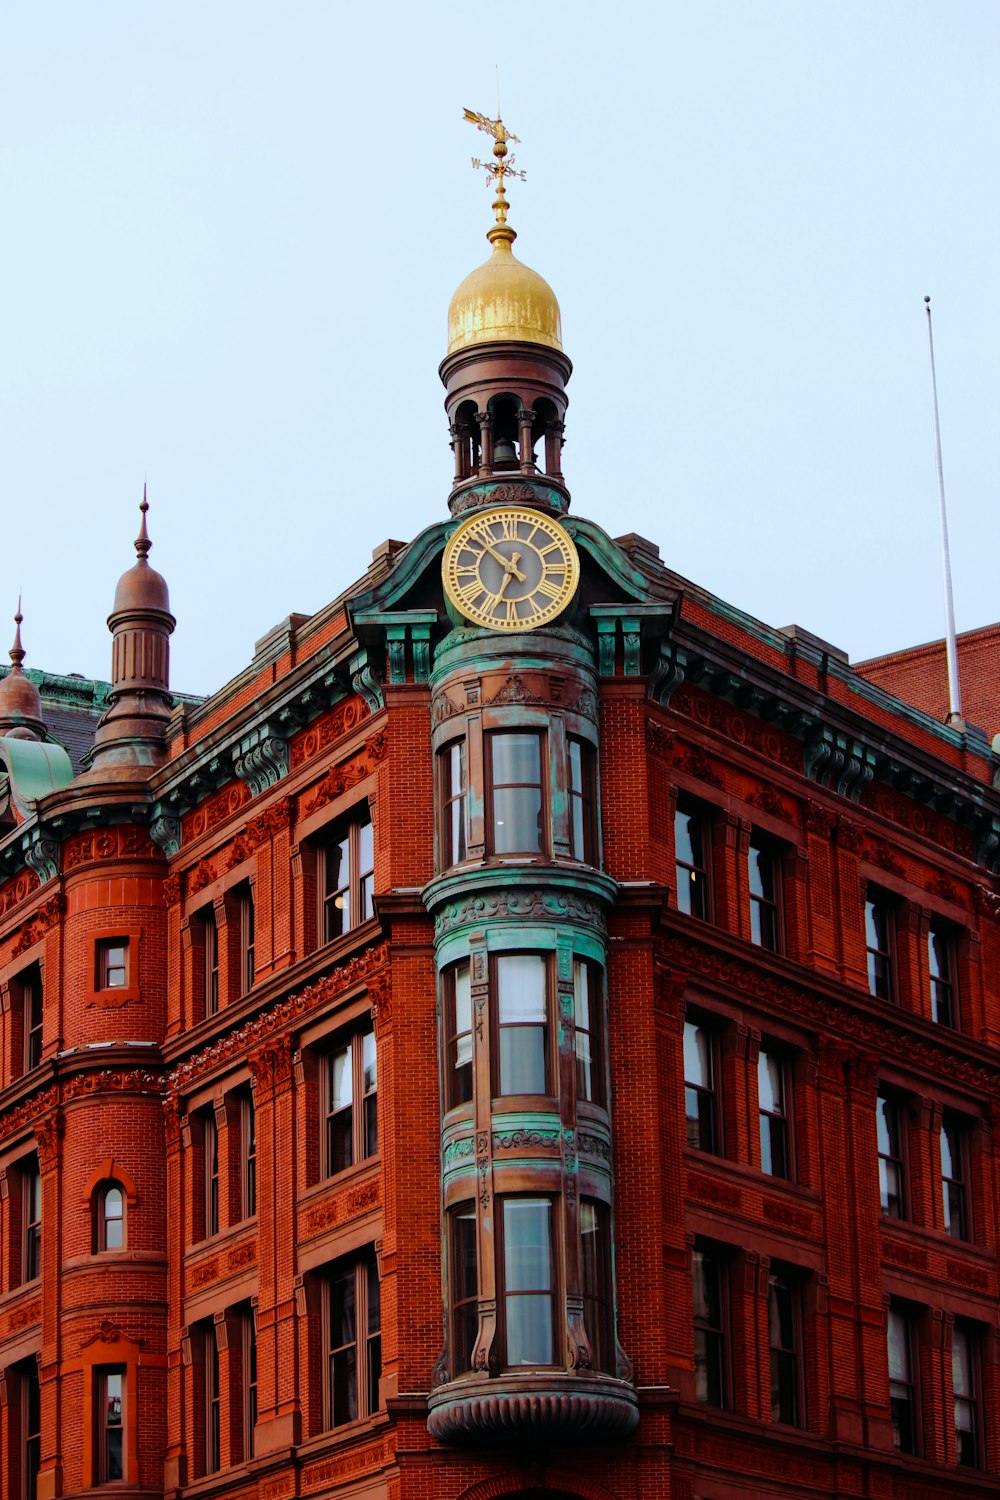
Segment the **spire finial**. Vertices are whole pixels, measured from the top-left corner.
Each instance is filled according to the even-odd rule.
[[[512,154],[508,159],[508,143],[520,144],[519,137],[507,131],[499,114],[499,103],[498,99],[498,117],[494,119],[468,109],[464,109],[464,118],[492,137],[494,162],[472,158],[473,168],[485,170],[487,177],[487,184],[496,183],[496,197],[493,204],[497,224],[504,232],[499,236],[494,228],[487,236],[492,240],[502,238],[510,242],[516,234],[506,223],[508,206],[504,185],[505,177],[510,176],[526,181],[526,172],[515,168],[515,158]]]
[[[141,513],[141,522],[139,534],[135,541],[135,549],[141,562],[145,562],[152,545],[148,535],[146,517],[149,507],[147,497],[147,486],[144,480],[143,498],[139,508]]]
[[[21,607],[21,595],[19,592],[17,611],[14,617],[15,623],[15,634],[14,641],[9,653],[12,666],[10,670],[14,673],[21,673],[22,669],[21,665],[26,654],[22,646],[20,629],[23,618]]]

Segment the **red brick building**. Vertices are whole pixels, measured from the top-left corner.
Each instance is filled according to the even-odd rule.
[[[382,543],[366,576],[314,617],[291,616],[263,637],[244,673],[203,702],[170,697],[168,588],[150,566],[145,522],[113,602],[111,684],[25,672],[19,634],[0,696],[0,1485],[10,1499],[84,1494],[481,1500],[542,1495],[577,1500],[994,1496],[1000,1467],[1000,1336],[997,1295],[1000,1182],[1000,805],[996,758],[982,732],[947,728],[924,700],[893,698],[870,662],[863,675],[806,630],[774,630],[677,576],[641,536],[611,537],[570,511],[561,444],[569,375],[554,294],[512,255],[501,178],[491,257],[454,295],[442,374],[455,465],[447,508],[408,544]]]

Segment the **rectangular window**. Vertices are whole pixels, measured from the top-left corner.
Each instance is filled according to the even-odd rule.
[[[551,1091],[548,1009],[548,964],[543,956],[536,954],[501,955],[496,960],[498,1059],[496,1089],[497,1095],[548,1095]]]
[[[914,1357],[914,1328],[911,1314],[902,1308],[890,1306],[887,1325],[890,1405],[895,1450],[909,1454],[918,1454],[918,1406],[915,1374],[916,1364]]]
[[[22,1281],[28,1282],[39,1278],[42,1270],[42,1248],[41,1227],[42,1211],[42,1182],[37,1158],[32,1158],[20,1168],[22,1202],[21,1206],[22,1222]]]
[[[202,926],[204,941],[204,978],[205,1016],[213,1016],[219,1011],[219,939],[217,919],[214,907],[208,907],[202,918]]]
[[[699,1021],[686,1021],[684,1028],[684,1070],[687,1146],[717,1154],[720,1145],[715,1080],[715,1034]]]
[[[127,938],[99,940],[97,944],[97,989],[125,988],[128,983],[128,962],[129,944]]]
[[[901,1121],[901,1105],[891,1097],[880,1095],[877,1101],[877,1140],[879,1164],[880,1203],[882,1212],[893,1218],[902,1219],[907,1217],[905,1186],[905,1167]]]
[[[239,904],[241,975],[242,994],[248,994],[253,987],[255,976],[255,912],[252,888],[246,884],[238,893]]]
[[[361,812],[339,826],[321,850],[321,874],[320,885],[322,942],[329,942],[372,918],[374,914],[373,896],[374,886],[374,849],[373,830],[369,810],[366,803]]]
[[[781,951],[780,897],[780,857],[773,848],[760,842],[754,834],[748,852],[751,934],[751,940],[757,945],[772,951]]]
[[[19,1376],[20,1396],[22,1492],[26,1500],[36,1500],[41,1447],[40,1385],[36,1359],[30,1358],[17,1367]]]
[[[543,852],[545,847],[543,822],[542,751],[540,734],[527,732],[498,732],[489,735],[489,752],[491,816],[487,823],[491,831],[490,854],[519,854]]]
[[[242,1410],[243,1440],[243,1456],[246,1461],[254,1456],[255,1432],[258,1410],[257,1385],[257,1355],[254,1311],[248,1307],[242,1312],[240,1322],[241,1344]]]
[[[253,1096],[248,1092],[241,1095],[240,1100],[241,1192],[241,1201],[242,1219],[255,1217],[257,1210],[256,1138],[255,1110]]]
[[[33,963],[29,968],[22,972],[17,981],[20,991],[21,1011],[23,1018],[23,1070],[28,1072],[39,1066],[42,1056],[43,1032],[43,991],[41,966]]]
[[[584,1323],[590,1343],[593,1369],[614,1374],[613,1349],[613,1310],[611,1290],[611,1247],[609,1210],[603,1203],[582,1198],[580,1204],[582,1289]]]
[[[216,1472],[221,1466],[221,1402],[220,1369],[218,1340],[214,1323],[210,1322],[203,1327],[203,1339],[205,1400],[205,1474]]]
[[[331,1429],[379,1410],[379,1385],[381,1370],[380,1303],[378,1272],[374,1252],[369,1250],[356,1259],[346,1259],[333,1265],[325,1279],[324,1338],[326,1372],[326,1426]]]
[[[761,1166],[764,1173],[788,1180],[792,1175],[786,1086],[787,1078],[787,1066],[785,1058],[768,1045],[762,1045],[758,1056],[758,1084]]]
[[[218,1130],[214,1111],[210,1110],[203,1116],[204,1195],[204,1227],[206,1238],[219,1232],[219,1167]]]
[[[729,1407],[726,1298],[726,1263],[721,1253],[713,1247],[695,1245],[692,1261],[696,1399],[699,1403],[725,1409]]]
[[[701,812],[679,805],[674,819],[677,904],[678,911],[707,920],[710,916],[709,885],[709,821]]]
[[[332,1176],[376,1154],[378,1150],[377,1107],[377,1049],[373,1030],[369,1028],[352,1036],[325,1056],[323,1090],[323,1127],[325,1176]]]
[[[768,1322],[771,1387],[771,1412],[773,1421],[794,1426],[801,1425],[800,1368],[800,1333],[799,1288],[797,1282],[785,1272],[775,1271],[770,1275],[768,1290]]]
[[[452,1108],[471,1101],[473,1094],[473,1033],[470,964],[466,961],[456,965],[448,971],[445,981],[447,1012],[447,1046],[448,1072],[446,1080],[446,1108]]]
[[[879,895],[874,895],[865,901],[865,926],[869,990],[872,995],[891,1002],[896,1000],[893,969],[893,925],[890,904]]]
[[[552,1204],[548,1199],[518,1198],[502,1199],[502,1263],[506,1364],[511,1367],[522,1365],[551,1365],[554,1361],[555,1273],[552,1246]]]
[[[964,1240],[969,1238],[969,1218],[966,1188],[966,1132],[962,1123],[953,1116],[945,1115],[942,1123],[940,1135],[940,1147],[944,1229],[952,1237]]]
[[[467,756],[465,740],[459,740],[447,746],[441,751],[443,826],[443,855],[442,868],[447,868],[464,860],[467,854],[468,824],[467,781]]]
[[[125,1370],[117,1367],[101,1367],[96,1370],[97,1456],[98,1484],[106,1484],[122,1480],[124,1476],[123,1459],[123,1438],[125,1386]]]
[[[955,947],[952,933],[939,924],[932,923],[928,935],[928,959],[930,982],[932,1020],[941,1025],[954,1028],[958,1023],[955,981]]]
[[[956,1320],[953,1331],[952,1360],[956,1454],[959,1465],[967,1467],[980,1467],[980,1433],[978,1375],[978,1341],[973,1326]]]
[[[475,1203],[469,1202],[457,1206],[451,1213],[452,1296],[453,1358],[455,1376],[471,1369],[473,1353],[478,1333],[478,1263],[476,1218]]]
[[[601,972],[599,966],[577,959],[574,963],[574,990],[576,1081],[577,1099],[603,1105],[605,1101],[603,1046],[603,1008],[601,1004]]]
[[[594,773],[594,754],[591,745],[570,736],[568,741],[569,771],[570,850],[573,858],[591,865],[595,863]]]

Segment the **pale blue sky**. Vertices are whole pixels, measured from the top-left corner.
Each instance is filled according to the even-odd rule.
[[[932,294],[959,630],[999,619],[996,527],[1000,388],[997,80],[1000,7],[992,0],[770,0],[511,6],[178,0],[37,0],[7,9],[0,23],[0,263],[4,302],[0,335],[1,650],[21,585],[29,665],[106,677],[111,653],[104,620],[131,550],[144,473],[149,475],[153,561],[167,576],[176,617],[172,685],[200,693],[217,688],[250,660],[254,640],[291,611],[315,611],[360,574],[381,538],[408,538],[444,514],[451,468],[437,366],[444,352],[446,307],[456,283],[487,254],[490,194],[468,164],[489,143],[462,120],[462,106],[493,113],[499,60],[505,117],[530,178],[510,191],[518,255],[549,279],[561,300],[565,345],[574,363],[564,465],[577,511],[611,530],[646,533],[671,567],[775,626],[796,621],[861,658],[940,636],[943,618],[923,294]]]

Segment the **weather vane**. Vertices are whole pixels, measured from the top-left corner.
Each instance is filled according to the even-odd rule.
[[[524,181],[527,177],[525,171],[516,169],[514,155],[508,156],[508,143],[520,144],[519,137],[507,131],[499,115],[495,120],[466,108],[464,112],[464,118],[492,137],[494,162],[472,158],[472,164],[475,170],[483,169],[486,173],[487,184],[496,183],[497,195],[493,205],[498,223],[502,224],[506,222],[507,203],[504,186],[505,177],[511,176]]]

